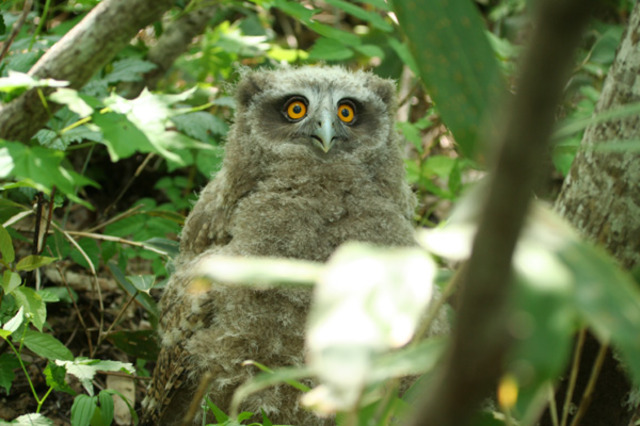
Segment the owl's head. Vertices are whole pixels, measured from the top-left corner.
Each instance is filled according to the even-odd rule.
[[[393,142],[393,116],[395,112],[395,91],[394,84],[371,73],[361,71],[351,72],[339,67],[307,67],[251,71],[245,74],[238,85],[236,95],[237,107],[235,129],[235,136],[250,136],[251,140],[262,145],[260,149],[269,152],[307,154],[321,160],[362,151],[375,150]]]

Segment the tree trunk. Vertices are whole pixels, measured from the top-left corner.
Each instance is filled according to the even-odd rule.
[[[630,269],[640,265],[640,162],[638,151],[614,151],[606,148],[616,141],[640,139],[640,115],[631,115],[625,118],[611,120],[589,126],[584,135],[581,149],[575,159],[556,204],[556,209],[587,237],[606,248],[624,267]],[[629,24],[606,80],[595,111],[602,112],[640,100],[640,5],[636,5],[631,15]],[[581,425],[597,425],[628,426],[631,415],[624,403],[629,390],[629,382],[612,355],[609,355],[601,373],[590,410],[582,420]],[[585,382],[592,369],[592,362],[600,345],[592,338],[592,344],[585,346],[578,384]],[[579,388],[575,394],[578,399],[582,394]]]
[[[172,6],[173,0],[103,0],[88,15],[41,57],[28,74],[38,78],[50,78],[69,81],[72,88],[80,88],[118,52],[126,46],[139,30],[160,18],[161,14]],[[58,106],[49,103],[47,110],[40,99],[37,90],[33,89],[26,92],[0,109],[0,138],[27,142],[39,129],[43,127]],[[51,90],[42,90],[46,95]]]
[[[470,259],[461,277],[460,305],[456,325],[443,367],[431,381],[408,424],[412,426],[460,426],[469,424],[480,402],[496,384],[503,369],[503,361],[511,341],[506,326],[512,255],[528,210],[530,199],[542,168],[553,126],[554,112],[570,69],[574,52],[594,1],[572,0],[548,0],[539,2],[535,28],[528,51],[524,58],[518,90],[498,135],[498,158],[490,176],[488,195],[483,202],[481,216]]]

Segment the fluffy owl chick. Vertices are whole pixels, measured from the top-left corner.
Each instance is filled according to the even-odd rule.
[[[202,290],[192,272],[201,259],[212,254],[282,257],[325,261],[340,244],[353,240],[389,246],[415,245],[411,220],[416,201],[405,181],[397,134],[394,129],[395,89],[392,82],[363,71],[352,72],[336,67],[302,67],[292,69],[258,70],[245,73],[237,87],[235,121],[229,132],[222,168],[204,190],[186,221],[181,237],[181,254],[161,301],[161,350],[147,397],[143,403],[143,424],[179,425],[202,377],[210,374],[209,398],[223,410],[228,410],[233,390],[257,372],[241,363],[249,358],[273,368],[304,364],[304,330],[311,292],[298,289],[256,290],[215,284]],[[306,426],[332,424],[332,419],[321,419],[298,405],[299,392],[283,384],[253,395],[243,402],[242,409],[257,413],[264,412],[274,423]]]

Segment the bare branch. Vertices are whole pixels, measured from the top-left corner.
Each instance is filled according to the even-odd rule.
[[[69,81],[72,88],[80,88],[119,51],[126,46],[139,30],[158,19],[164,11],[172,7],[173,1],[169,0],[103,0],[87,16],[41,57],[28,74],[40,78],[50,78]],[[47,122],[50,112],[45,109],[35,89],[28,91],[0,109],[0,137],[10,140],[26,141]]]

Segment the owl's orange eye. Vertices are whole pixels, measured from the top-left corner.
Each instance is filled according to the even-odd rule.
[[[344,102],[339,105],[338,110],[338,118],[345,123],[349,124],[353,122],[355,118],[355,108],[351,102]]]
[[[292,120],[299,120],[305,117],[307,110],[307,106],[301,99],[295,99],[287,104],[285,111],[288,118]]]

